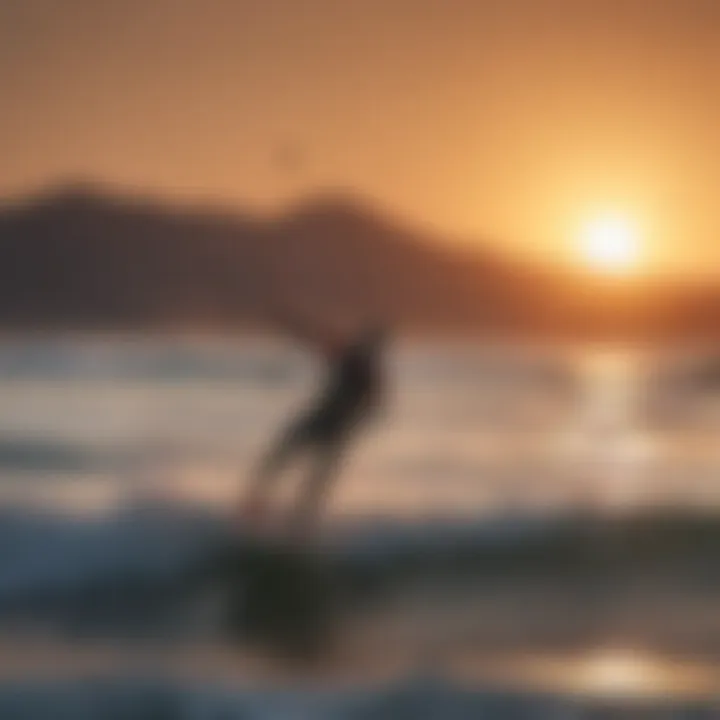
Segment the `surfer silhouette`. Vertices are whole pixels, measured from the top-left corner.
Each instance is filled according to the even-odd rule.
[[[375,415],[383,397],[382,358],[387,339],[386,329],[378,323],[368,324],[361,332],[349,337],[337,332],[311,324],[299,318],[284,314],[274,317],[286,331],[310,345],[321,355],[326,365],[326,379],[317,397],[288,425],[263,459],[252,481],[244,504],[243,515],[251,520],[265,514],[268,495],[283,470],[300,455],[309,455],[312,463],[309,475],[304,479],[290,516],[291,531],[305,535],[315,527],[331,486],[337,477],[348,446],[361,428]]]

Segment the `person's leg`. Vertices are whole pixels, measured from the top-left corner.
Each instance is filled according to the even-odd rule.
[[[292,424],[271,447],[263,458],[248,487],[243,504],[243,515],[253,515],[264,514],[266,501],[268,494],[278,479],[280,474],[290,460],[304,448],[307,440],[306,422],[301,420]]]
[[[345,450],[345,442],[340,439],[318,443],[314,448],[313,466],[310,474],[301,487],[298,497],[290,514],[290,533],[296,538],[303,540],[307,539],[317,530],[320,518],[333,483],[338,477]]]

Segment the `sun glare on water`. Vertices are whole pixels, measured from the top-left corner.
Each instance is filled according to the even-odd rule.
[[[612,274],[624,274],[632,271],[638,266],[641,257],[639,238],[637,229],[631,220],[623,216],[607,215],[592,219],[582,227],[579,239],[579,253],[583,262],[594,271]]]

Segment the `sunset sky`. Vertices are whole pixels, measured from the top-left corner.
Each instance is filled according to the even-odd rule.
[[[705,273],[720,265],[720,3],[715,0],[0,0],[0,194],[9,198],[66,177],[91,177],[170,196],[215,198],[245,206],[274,206],[323,187],[342,187],[376,200],[399,216],[461,238],[478,237],[535,258],[568,258],[582,223],[610,212],[630,219],[643,239],[643,262],[647,268]]]

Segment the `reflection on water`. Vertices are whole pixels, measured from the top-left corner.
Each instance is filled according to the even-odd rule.
[[[396,682],[407,675],[408,667],[392,654],[366,662],[358,658],[334,658],[333,662],[299,670],[282,669],[257,656],[239,653],[226,647],[199,643],[190,646],[128,643],[124,645],[101,643],[77,643],[70,652],[67,645],[30,639],[21,641],[5,640],[0,657],[0,684],[9,680],[21,681],[31,677],[80,678],[112,673],[122,676],[135,676],[139,669],[154,675],[194,682],[201,680],[214,683],[240,681],[259,687],[299,681],[316,686],[353,687],[361,677],[363,684]],[[427,676],[444,677],[477,687],[489,687],[577,696],[586,699],[616,700],[715,699],[720,685],[720,667],[706,663],[673,659],[634,649],[605,647],[572,654],[524,653],[459,656],[437,668],[426,668],[420,673]]]
[[[575,669],[569,673],[578,690],[594,694],[609,695],[653,695],[674,694],[690,692],[711,692],[717,679],[715,673],[703,667],[677,664],[669,660],[630,650],[615,650],[611,649],[589,654],[585,657],[576,659]]]
[[[31,640],[20,643],[11,641],[4,642],[4,650],[0,655],[0,682],[25,680],[30,677],[80,678],[112,673],[122,676],[135,675],[141,669],[150,674],[192,682],[229,683],[252,683],[256,688],[277,686],[278,682],[296,684],[299,679],[311,686],[353,687],[361,677],[363,684],[380,684],[397,681],[407,676],[407,666],[394,661],[393,655],[366,663],[338,660],[301,671],[283,670],[256,656],[239,654],[221,646],[197,644],[190,647],[128,644],[79,643],[69,652],[66,645]],[[422,671],[429,677],[444,677],[476,687],[487,687],[575,696],[587,700],[641,700],[692,699],[715,700],[720,683],[719,666],[684,660],[677,660],[627,648],[603,648],[574,654],[541,654],[523,653],[490,656],[476,653],[468,657],[458,657],[438,668]]]
[[[655,448],[651,437],[642,431],[637,421],[637,400],[644,358],[629,351],[598,350],[581,357],[578,364],[580,381],[576,412],[569,420],[565,429],[559,431],[560,447],[567,459],[576,463],[591,504],[609,511],[623,511],[649,500],[643,480]]]
[[[720,685],[720,667],[685,661],[677,661],[637,650],[617,648],[605,648],[571,655],[549,655],[496,658],[475,664],[469,663],[470,668],[459,672],[466,678],[514,687],[529,688],[536,690],[575,694],[590,698],[624,699],[633,698],[660,699],[674,697],[713,698]]]

